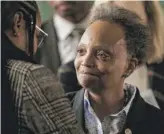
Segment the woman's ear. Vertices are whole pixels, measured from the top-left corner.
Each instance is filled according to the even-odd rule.
[[[25,23],[23,13],[21,12],[17,12],[14,14],[13,21],[13,25],[12,29],[14,37],[15,36],[20,36],[20,34],[22,30],[22,28],[26,27],[25,26]]]
[[[126,72],[125,70],[125,74],[123,74],[123,78],[124,76],[125,78],[129,76],[129,75],[133,73],[133,71],[137,68],[138,64],[138,60],[135,58],[133,58],[128,61],[128,66]]]

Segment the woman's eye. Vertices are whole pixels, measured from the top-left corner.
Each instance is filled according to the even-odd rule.
[[[78,48],[77,53],[79,56],[83,56],[86,52],[86,50],[84,49],[79,49]]]
[[[98,59],[105,61],[109,60],[110,59],[110,55],[105,52],[101,50],[102,51],[98,51],[97,54]]]

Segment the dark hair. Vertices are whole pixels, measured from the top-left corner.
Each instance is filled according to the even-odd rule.
[[[137,58],[140,64],[146,61],[146,57],[147,47],[149,42],[150,36],[150,32],[149,27],[143,24],[142,24],[140,19],[136,14],[131,11],[127,10],[123,8],[114,6],[109,8],[108,4],[101,4],[92,9],[92,11],[90,15],[90,24],[98,20],[102,20],[107,21],[111,23],[115,23],[120,25],[123,27],[125,34],[125,40],[127,47],[128,54],[132,57]]]
[[[28,52],[32,58],[33,54],[33,40],[35,28],[36,20],[36,15],[39,10],[36,2],[34,1],[2,1],[1,4],[2,10],[1,16],[2,22],[1,26],[2,30],[2,34],[4,34],[4,31],[8,29],[11,29],[13,25],[13,18],[16,12],[21,11],[24,15],[24,19],[26,22],[26,27],[28,31],[29,37],[28,35],[29,39]]]
[[[36,15],[37,14],[32,14],[32,13],[33,10],[33,13],[37,11],[38,9],[38,7],[35,1],[19,1],[21,2],[17,1],[2,1],[1,4],[1,14],[2,26],[1,26],[3,31],[7,29],[12,27],[13,23],[12,21],[15,13],[18,11],[22,11],[24,13],[24,17],[26,17],[23,19],[27,20],[28,18],[28,16],[26,15],[31,14],[33,15],[34,19]]]

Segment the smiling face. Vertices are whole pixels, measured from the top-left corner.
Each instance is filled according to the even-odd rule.
[[[128,67],[128,56],[124,39],[124,32],[123,28],[119,25],[110,23],[106,21],[96,21],[90,25],[85,32],[82,37],[77,50],[77,55],[75,61],[75,66],[79,83],[81,84],[83,88],[98,91],[105,89],[113,88],[119,86],[123,84],[124,79],[122,76],[126,71]]]

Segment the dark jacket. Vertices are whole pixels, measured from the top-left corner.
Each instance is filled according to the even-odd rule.
[[[46,67],[50,69],[52,72],[56,74],[58,69],[61,64],[60,57],[58,49],[58,39],[55,28],[53,23],[53,19],[49,19],[51,20],[48,20],[44,23],[42,24],[42,28],[47,34],[48,32],[48,37],[45,38],[43,43],[39,47],[35,56],[36,61],[41,64],[42,64]]]
[[[17,121],[18,123],[17,115],[15,111],[14,104],[12,97],[12,93],[10,89],[10,84],[9,79],[7,73],[7,69],[6,67],[9,56],[10,53],[6,53],[11,51],[12,48],[8,47],[9,42],[5,34],[3,32],[1,38],[2,39],[1,46],[2,57],[1,60],[1,85],[1,118],[1,133],[4,134],[12,133],[13,134],[18,134],[18,126]],[[17,54],[13,55],[17,57]]]
[[[164,113],[163,113],[158,109],[146,103],[141,97],[138,90],[137,91],[137,92],[132,105],[128,114],[126,122],[123,129],[122,134],[124,134],[126,129],[129,128],[132,132],[132,134],[164,134]],[[87,131],[85,127],[84,116],[84,107],[83,103],[84,97],[83,98],[84,92],[84,90],[83,89],[75,93],[69,93],[68,96],[72,102],[73,108],[76,114],[77,119],[85,132],[87,133]]]
[[[160,106],[161,110],[163,110],[164,112],[164,61],[162,61],[162,62],[158,64],[159,63],[153,63],[155,64],[148,65],[148,68],[152,70],[154,73],[152,73],[151,80],[151,89],[153,90],[154,94],[159,106]]]

